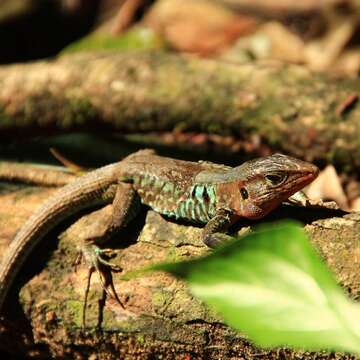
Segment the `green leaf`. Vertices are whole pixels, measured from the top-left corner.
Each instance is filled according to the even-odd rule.
[[[323,262],[312,248],[303,230],[292,221],[260,228],[255,232],[227,244],[205,257],[185,262],[155,265],[152,269],[166,271],[188,282],[193,293],[218,311],[228,324],[246,334],[257,344],[264,347],[287,346],[309,350],[318,350],[322,349],[348,351],[360,354],[360,307],[346,297]]]
[[[122,50],[133,49],[153,49],[164,48],[165,46],[163,39],[157,34],[148,28],[138,26],[130,29],[121,36],[113,36],[102,33],[93,33],[71,44],[61,51],[63,54],[87,50],[120,49]]]

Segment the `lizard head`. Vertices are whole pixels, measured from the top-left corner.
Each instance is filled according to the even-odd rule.
[[[231,169],[230,171],[238,174],[238,178],[237,187],[240,194],[239,200],[234,207],[237,215],[248,218],[260,218],[264,216],[288,198],[311,182],[317,177],[319,170],[315,165],[295,158],[280,154],[273,154],[275,155],[256,159],[249,161],[238,167]]]

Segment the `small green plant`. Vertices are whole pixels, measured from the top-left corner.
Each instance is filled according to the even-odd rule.
[[[151,269],[165,271],[187,281],[193,294],[214,308],[224,319],[226,323],[248,335],[257,344],[264,347],[286,346],[307,350],[336,350],[352,352],[360,354],[360,306],[351,301],[337,284],[330,272],[311,246],[305,233],[299,225],[293,222],[283,222],[275,225],[258,228],[255,232],[233,241],[216,250],[208,256],[188,261],[155,265]]]
[[[64,49],[61,53],[69,53],[81,51],[115,49],[121,50],[134,49],[152,49],[165,48],[164,40],[149,28],[139,27],[134,27],[126,32],[121,36],[113,36],[100,33],[93,33],[71,44]]]

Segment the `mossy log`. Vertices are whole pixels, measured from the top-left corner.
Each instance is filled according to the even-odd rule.
[[[82,330],[82,307],[87,274],[87,268],[83,263],[74,271],[74,260],[77,254],[77,247],[92,227],[100,227],[112,209],[108,206],[80,218],[77,222],[75,217],[52,231],[30,257],[9,296],[6,306],[6,319],[0,323],[0,348],[13,356],[22,354],[39,358],[114,359],[137,359],[161,358],[165,359],[204,358],[244,358],[251,359],[261,356],[268,359],[288,358],[317,359],[329,358],[326,353],[295,352],[284,348],[271,351],[256,348],[242,335],[235,332],[225,325],[219,316],[192,296],[185,284],[164,273],[152,273],[124,281],[121,273],[114,274],[115,286],[127,310],[122,309],[114,300],[108,298],[104,304],[100,301],[102,292],[97,275],[93,276],[87,310],[86,329]],[[152,211],[144,211],[126,230],[115,236],[108,246],[116,250],[117,256],[111,260],[123,268],[123,273],[160,261],[172,261],[207,253],[208,249],[200,241],[200,228],[169,221]],[[267,220],[289,217],[302,221],[313,243],[352,298],[357,299],[360,294],[359,252],[360,246],[360,214],[348,214],[291,207],[283,207],[274,212]],[[15,185],[4,185],[0,196],[0,253],[3,254],[16,231],[40,203],[54,191],[50,188],[26,187]],[[352,358],[346,355],[336,354],[338,359]],[[100,320],[101,329],[95,328]]]
[[[202,59],[157,51],[87,53],[63,56],[50,61],[4,66],[0,67],[0,137],[5,141],[24,138],[34,135],[75,131],[118,131],[122,133],[131,133],[174,130],[229,134],[254,144],[261,142],[269,145],[273,148],[311,161],[315,159],[329,161],[351,171],[360,167],[360,108],[358,100],[360,79],[335,79],[322,74],[315,74],[300,66],[269,63],[257,63],[239,64]]]

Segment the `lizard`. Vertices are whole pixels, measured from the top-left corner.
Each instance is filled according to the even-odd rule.
[[[114,232],[124,227],[136,216],[141,204],[146,205],[162,215],[204,224],[202,232],[202,241],[212,249],[230,238],[226,233],[230,227],[242,218],[258,219],[263,217],[315,179],[320,171],[315,165],[289,156],[278,154],[249,160],[236,168],[208,162],[191,162],[159,156],[153,150],[145,149],[132,154],[118,162],[99,168],[77,178],[55,192],[25,223],[16,234],[4,256],[0,268],[0,313],[3,312],[4,303],[9,290],[24,262],[31,254],[36,246],[50,230],[66,218],[84,209],[103,204],[112,204],[112,214],[102,234],[91,237],[85,241],[82,247],[82,253],[89,268],[89,278],[94,270],[98,272],[104,291],[109,285],[105,280],[105,275],[119,269],[104,258],[108,250],[100,247],[99,239],[111,237]],[[121,304],[111,283],[112,295]]]

